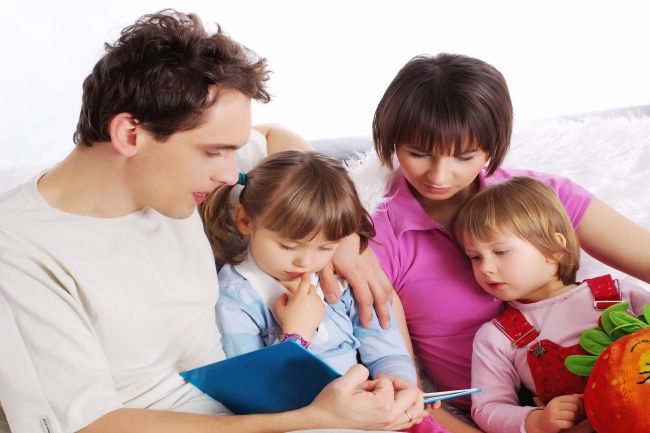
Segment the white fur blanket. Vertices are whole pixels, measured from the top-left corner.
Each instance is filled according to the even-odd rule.
[[[650,117],[619,117],[595,117],[576,120],[557,118],[515,123],[510,152],[503,165],[507,167],[536,170],[568,177],[589,190],[602,200],[636,223],[650,230],[650,187],[648,181],[650,177]],[[374,152],[367,152],[359,161],[350,162],[350,171],[364,203],[370,211],[374,211],[381,202],[390,173],[387,169],[381,167]],[[609,272],[618,277],[631,278],[596,261],[583,252],[578,278],[591,277]],[[648,288],[648,284],[637,282]]]

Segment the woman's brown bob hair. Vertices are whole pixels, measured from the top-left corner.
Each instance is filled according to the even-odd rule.
[[[239,201],[254,224],[258,224],[289,239],[300,240],[322,233],[327,240],[336,241],[356,232],[361,236],[361,250],[365,249],[370,238],[374,237],[375,231],[369,216],[360,201],[353,183],[339,161],[315,152],[286,151],[273,154],[265,159],[247,174],[247,181],[239,196]],[[204,204],[203,214],[206,231],[216,257],[224,263],[239,263],[244,259],[249,240],[236,229],[233,212],[234,203],[230,202],[230,192],[234,186],[221,186],[211,193]]]
[[[423,152],[444,155],[456,155],[481,149],[487,152],[489,159],[488,174],[492,174],[500,165],[509,147],[512,127],[512,106],[506,82],[501,73],[490,65],[480,60],[466,56],[442,53],[435,56],[417,56],[410,60],[398,73],[386,90],[376,109],[373,122],[373,137],[375,149],[382,163],[392,168],[396,147],[406,145]]]
[[[490,241],[495,234],[508,232],[530,243],[546,257],[558,263],[557,277],[566,285],[575,283],[576,274],[579,266],[579,244],[572,224],[554,190],[541,181],[528,177],[513,177],[512,179],[493,185],[478,193],[465,204],[456,217],[454,230],[460,243],[476,239],[484,241]],[[562,235],[564,243],[557,235]]]
[[[146,15],[121,32],[121,36],[113,45],[105,44],[106,54],[100,59],[84,82],[81,113],[73,141],[78,145],[90,146],[94,143],[110,140],[109,125],[114,116],[122,112],[130,113],[141,126],[154,135],[157,140],[163,141],[175,132],[191,130],[204,122],[204,114],[219,98],[218,91],[215,98],[210,92],[212,87],[234,89],[256,100],[267,102],[271,99],[265,88],[268,75],[265,59],[257,56],[222,32],[220,26],[212,36],[206,32],[199,18],[193,14],[186,15],[172,10],[165,10],[156,14]]]

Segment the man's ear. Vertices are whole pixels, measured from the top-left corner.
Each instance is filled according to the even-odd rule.
[[[112,145],[117,152],[126,157],[130,157],[136,154],[137,132],[137,126],[139,122],[129,113],[119,113],[110,121],[109,130]]]
[[[247,214],[245,209],[241,203],[238,203],[234,209],[234,220],[235,226],[240,233],[244,235],[248,235],[251,233],[253,224],[251,219]]]

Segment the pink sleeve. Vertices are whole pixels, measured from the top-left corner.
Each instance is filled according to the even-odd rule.
[[[472,387],[480,388],[481,392],[472,394],[472,418],[485,433],[514,433],[525,432],[524,423],[527,416],[535,407],[519,407],[517,392],[520,386],[520,380],[512,360],[513,350],[508,341],[492,323],[488,322],[481,327],[474,338],[471,373],[472,379]]]
[[[376,232],[375,238],[369,242],[369,244],[379,261],[382,268],[393,285],[397,290],[398,272],[398,259],[397,255],[398,249],[398,243],[395,235],[389,220],[388,213],[386,209],[382,207],[379,211],[372,216]]]
[[[636,316],[644,313],[643,309],[644,305],[650,305],[650,291],[631,282],[625,279],[619,280],[619,282],[624,301],[625,300],[629,299],[629,307]]]

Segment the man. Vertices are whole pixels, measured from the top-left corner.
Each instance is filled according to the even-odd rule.
[[[16,431],[65,431],[139,433],[222,431],[267,432],[326,427],[401,429],[422,418],[421,393],[387,379],[368,381],[366,369],[357,366],[329,386],[306,408],[287,413],[243,416],[211,416],[229,413],[224,407],[182,380],[177,373],[224,358],[213,316],[218,290],[213,258],[195,207],[218,185],[235,183],[238,171],[233,155],[247,142],[251,129],[251,98],[265,102],[271,99],[263,86],[268,78],[265,62],[221,32],[209,36],[196,16],[167,11],[144,17],[125,29],[84,82],[82,111],[74,138],[76,146],[67,158],[46,173],[5,193],[0,200],[0,307],[6,305],[14,320],[1,322],[9,328],[7,336],[18,335],[14,353],[25,352],[29,363],[1,370],[0,384],[7,385],[0,393],[10,427]],[[19,416],[17,408],[43,402],[12,400],[9,386],[17,385],[22,374],[33,374],[52,416]]]

